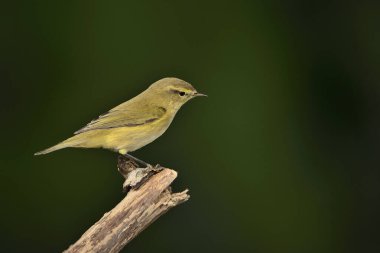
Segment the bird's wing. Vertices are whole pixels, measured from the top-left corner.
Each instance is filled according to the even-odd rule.
[[[92,121],[84,127],[74,133],[75,134],[83,133],[84,132],[99,129],[106,129],[122,127],[130,127],[147,124],[147,123],[152,122],[159,119],[166,113],[166,109],[162,107],[147,106],[137,109],[139,110],[115,110],[115,108],[111,110],[107,113],[99,116],[99,118]]]

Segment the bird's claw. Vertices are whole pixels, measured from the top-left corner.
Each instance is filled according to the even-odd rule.
[[[148,164],[146,168],[136,168],[128,173],[125,177],[126,180],[123,184],[123,192],[127,192],[132,189],[137,189],[143,185],[150,177],[164,169],[163,167],[158,164],[154,166]]]

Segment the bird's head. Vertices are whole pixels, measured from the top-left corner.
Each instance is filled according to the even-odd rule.
[[[153,93],[154,93],[157,98],[162,102],[166,104],[176,110],[178,110],[181,106],[194,97],[205,96],[204,94],[197,92],[193,86],[187,82],[177,78],[167,77],[169,78],[164,78],[157,81],[150,86],[148,90]]]

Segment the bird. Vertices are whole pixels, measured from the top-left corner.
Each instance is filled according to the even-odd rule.
[[[101,148],[110,150],[126,156],[144,165],[150,164],[128,154],[152,142],[159,137],[168,129],[179,109],[187,102],[193,98],[207,95],[198,92],[190,83],[175,77],[167,77],[159,80],[150,85],[147,89],[129,100],[113,108],[92,121],[82,128],[75,132],[73,136],[53,146],[33,154],[36,155],[42,155],[66,148]]]

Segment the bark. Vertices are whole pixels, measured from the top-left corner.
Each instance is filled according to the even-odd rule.
[[[188,200],[189,196],[187,190],[177,193],[172,193],[170,187],[171,184],[177,176],[177,172],[170,169],[164,168],[160,171],[155,170],[153,175],[149,174],[147,179],[147,173],[142,179],[143,183],[136,188],[132,188],[124,199],[110,211],[104,214],[104,216],[84,233],[79,240],[68,248],[64,253],[93,252],[105,252],[109,253],[118,252],[128,243],[159,217],[173,207]]]

